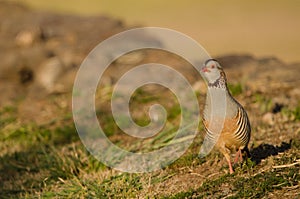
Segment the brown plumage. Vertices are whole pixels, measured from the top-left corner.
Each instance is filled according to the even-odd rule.
[[[234,173],[230,159],[230,155],[232,151],[236,151],[235,163],[243,160],[242,152],[246,152],[249,157],[250,154],[247,146],[249,142],[251,130],[249,120],[246,112],[242,106],[233,98],[228,89],[226,77],[222,68],[216,60],[211,59],[211,60],[206,61],[205,65],[202,70],[204,76],[208,85],[208,90],[205,108],[204,111],[203,123],[208,137],[214,139],[215,146],[225,157],[228,163],[230,173]],[[216,132],[219,127],[221,133]],[[217,109],[224,109],[224,111],[220,110]]]

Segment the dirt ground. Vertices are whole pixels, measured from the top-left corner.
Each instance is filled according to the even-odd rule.
[[[70,15],[60,15],[42,12],[34,12],[20,4],[0,2],[0,94],[0,108],[13,107],[16,111],[16,119],[12,122],[0,122],[3,146],[0,156],[4,157],[9,154],[18,152],[21,148],[4,148],[6,131],[14,126],[22,127],[23,125],[48,126],[52,129],[72,123],[71,110],[72,112],[71,95],[74,78],[81,63],[89,52],[100,42],[117,33],[130,28],[120,20],[112,19],[106,16],[82,17]],[[275,57],[256,57],[250,54],[229,54],[216,57],[223,66],[235,97],[243,104],[249,115],[252,127],[252,136],[249,148],[257,164],[252,171],[251,176],[263,175],[267,171],[274,171],[279,164],[293,166],[286,166],[296,169],[296,179],[299,179],[299,172],[300,108],[300,63],[286,63]],[[207,157],[205,164],[192,159],[188,166],[181,166],[171,165],[170,168],[154,174],[156,178],[165,178],[152,185],[146,185],[141,191],[137,191],[135,197],[171,197],[179,193],[197,189],[209,178],[217,179],[225,173],[223,157],[215,153]],[[148,50],[129,59],[122,59],[112,64],[106,73],[104,83],[111,87],[120,75],[136,65],[144,63],[155,62],[169,65],[184,74],[194,88],[199,91],[199,103],[203,104],[205,97],[205,85],[199,74],[182,59],[164,52],[152,50]],[[272,190],[263,196],[267,198],[299,198],[300,187],[299,181],[287,187]],[[13,185],[6,173],[4,164],[0,163],[3,193],[13,193],[6,190],[13,190]],[[234,197],[234,191],[224,183],[221,185],[223,192],[210,195],[216,198],[223,198],[226,191]],[[123,141],[127,139],[119,135],[113,135],[111,139],[117,141]],[[294,157],[290,162],[281,162],[281,157]],[[106,100],[101,99],[98,105],[108,104]],[[245,173],[241,172],[235,177],[246,177]],[[167,92],[160,97],[167,98],[169,94]],[[205,197],[195,191],[196,197]],[[198,145],[190,150],[196,152]],[[29,189],[24,192],[37,193]],[[9,194],[2,197],[18,196]],[[111,171],[109,175],[114,175],[115,171]],[[142,104],[135,107],[139,110]],[[173,106],[166,101],[167,106]],[[187,198],[193,197],[188,194]]]

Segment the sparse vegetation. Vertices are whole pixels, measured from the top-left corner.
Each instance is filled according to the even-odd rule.
[[[271,111],[273,104],[272,99],[266,98],[267,97],[261,94],[257,93],[256,95],[255,93],[255,99],[254,103],[257,103],[259,106],[260,112],[263,113],[270,111]]]
[[[201,139],[192,145],[187,153],[162,171],[150,174],[138,174],[120,173],[109,169],[89,154],[79,140],[73,125],[57,128],[51,126],[40,126],[30,125],[20,126],[10,131],[8,127],[16,123],[15,119],[8,120],[7,118],[15,118],[16,112],[13,108],[2,108],[1,113],[1,123],[4,130],[1,137],[2,147],[1,161],[1,197],[20,197],[31,198],[38,195],[44,198],[69,198],[73,197],[80,198],[133,198],[139,196],[147,197],[170,198],[207,198],[214,197],[218,198],[225,197],[234,198],[265,197],[272,193],[288,190],[299,190],[300,175],[299,170],[299,164],[290,167],[288,166],[277,169],[269,166],[269,161],[274,165],[287,165],[299,162],[299,144],[297,140],[293,141],[288,153],[272,156],[262,163],[257,164],[249,159],[242,165],[235,165],[236,171],[234,175],[222,174],[227,169],[224,163],[220,168],[210,161],[215,158],[219,159],[221,156],[214,154],[201,160],[197,156]],[[163,184],[181,174],[183,169],[188,168],[193,169],[207,166],[207,164],[211,164],[219,175],[204,180],[194,188],[180,191],[175,194],[166,192],[158,193],[153,192],[153,187]],[[170,125],[168,130],[161,132],[156,138],[144,142],[144,150],[150,150],[158,148],[167,144],[173,136],[177,127]],[[116,131],[109,127],[114,122],[111,118],[103,121],[111,131]],[[168,111],[174,112],[170,115],[180,115],[176,108],[171,107]],[[139,140],[131,143],[139,149]],[[168,118],[171,122],[178,118],[173,116]],[[297,114],[296,110],[288,112],[292,114]],[[187,177],[183,183],[188,183],[189,179]],[[14,147],[8,148],[12,142]],[[116,135],[110,133],[110,138]],[[7,185],[14,184],[13,188]],[[256,103],[264,103],[263,100]],[[139,101],[140,105],[144,104]],[[152,101],[147,101],[146,104]]]
[[[228,86],[228,88],[233,96],[235,96],[239,95],[243,92],[243,88],[242,84],[238,83],[237,84],[233,84],[229,83]]]
[[[14,15],[9,15],[15,5],[1,3],[0,9],[3,16],[0,20],[4,25],[0,32],[5,49],[1,53],[2,63],[0,79],[1,100],[0,113],[0,198],[151,198],[300,198],[300,134],[299,73],[299,64],[290,65],[271,59],[258,59],[251,55],[249,63],[238,55],[225,57],[224,62],[237,64],[226,68],[226,73],[246,75],[247,85],[238,80],[229,85],[232,94],[240,98],[248,113],[252,126],[252,133],[249,146],[252,158],[234,165],[235,173],[231,175],[227,174],[228,168],[222,155],[214,150],[204,158],[197,157],[205,134],[200,121],[197,134],[188,150],[177,160],[157,171],[149,173],[129,173],[117,171],[104,165],[89,153],[81,141],[72,120],[71,88],[73,82],[72,78],[86,53],[100,40],[129,27],[117,20],[113,20],[108,17],[89,17],[85,18],[41,13],[36,14],[20,6],[16,6]],[[148,108],[158,101],[166,110],[168,120],[163,129],[154,136],[146,139],[133,138],[123,132],[115,123],[110,110],[110,100],[117,73],[132,66],[115,62],[107,71],[107,77],[99,86],[104,88],[95,95],[95,105],[99,121],[111,142],[131,152],[150,152],[166,146],[174,138],[179,127],[182,111],[174,95],[166,89],[140,88],[132,96],[129,107],[134,121],[139,125],[144,126],[150,123]],[[54,83],[53,92],[48,93],[36,80],[39,74],[35,69],[44,61],[63,51],[62,59],[67,62],[72,61],[68,67]],[[144,63],[156,63],[161,61],[165,64],[181,70],[192,84],[199,80],[195,75],[177,56],[170,56],[149,50],[138,60]],[[13,40],[21,32],[26,40],[33,30],[33,41],[17,43]],[[199,90],[198,97],[200,107],[204,106],[204,95]],[[270,113],[267,122],[261,119],[264,113]],[[181,143],[185,137],[177,137],[175,142]],[[63,89],[54,90],[61,85],[67,86]],[[31,21],[40,23],[32,26]],[[24,66],[33,68],[24,70]],[[15,26],[21,22],[23,26]],[[153,95],[150,91],[156,91]],[[78,90],[75,95],[79,95]]]
[[[226,174],[216,179],[212,180],[207,180],[197,189],[179,193],[174,196],[165,198],[206,198],[213,197],[220,198],[224,197],[235,198],[260,198],[268,196],[269,193],[278,190],[285,190],[297,188],[299,187],[300,174],[299,173],[299,167],[291,168],[287,166],[279,170],[270,168],[268,171],[257,172],[253,169],[246,167],[241,170],[239,170],[237,174],[231,175]],[[281,158],[285,159],[285,163],[294,162],[296,158],[299,162],[299,155],[293,152],[289,157],[285,156]],[[282,159],[275,159],[275,164],[282,164]]]
[[[284,114],[289,117],[293,120],[296,121],[300,121],[300,105],[299,105],[296,107],[291,109],[287,108],[284,108],[283,110],[283,114]]]

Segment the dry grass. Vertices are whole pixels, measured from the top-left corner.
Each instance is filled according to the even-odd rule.
[[[197,156],[202,140],[202,136],[198,135],[193,144],[185,154],[175,162],[162,170],[153,173],[137,174],[122,173],[108,168],[94,158],[88,153],[79,140],[75,129],[68,119],[54,122],[44,126],[28,125],[23,125],[18,122],[16,109],[12,107],[6,107],[1,109],[1,124],[2,128],[1,141],[1,181],[1,198],[13,198],[18,197],[33,198],[38,197],[49,198],[137,198],[253,198],[270,197],[274,198],[291,197],[297,197],[300,189],[299,185],[300,177],[299,173],[300,145],[299,107],[288,106],[275,114],[276,124],[270,125],[265,124],[259,117],[253,115],[262,115],[274,107],[274,101],[269,102],[271,108],[260,108],[265,105],[266,99],[272,99],[269,93],[258,93],[254,90],[246,96],[240,82],[230,88],[237,98],[245,104],[252,121],[253,132],[250,149],[253,157],[241,165],[235,165],[235,173],[231,175],[227,174],[228,169],[222,156],[215,152],[201,160]],[[127,140],[116,131],[109,137],[121,146],[132,150],[134,146],[138,147],[140,141],[134,140]],[[134,98],[135,108],[144,106],[158,98],[147,98],[148,93],[139,91]],[[160,140],[156,142],[144,142],[144,149],[148,150],[161,143],[168,142],[166,138],[172,131],[165,135],[160,135]],[[168,119],[175,124],[180,112],[170,106],[167,111],[174,115]],[[202,93],[198,100],[203,101]],[[108,123],[114,120],[103,120]],[[229,76],[235,74],[230,72]]]

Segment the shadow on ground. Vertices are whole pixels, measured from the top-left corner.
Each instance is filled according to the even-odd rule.
[[[280,146],[275,146],[268,144],[266,144],[264,143],[250,150],[251,156],[252,161],[253,161],[257,164],[258,164],[262,161],[261,160],[268,158],[270,156],[274,156],[279,154],[277,153],[283,152],[290,149],[291,147],[291,140],[289,143],[283,142],[282,142]]]

